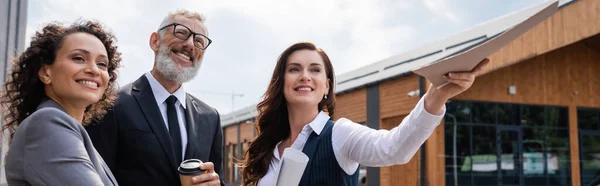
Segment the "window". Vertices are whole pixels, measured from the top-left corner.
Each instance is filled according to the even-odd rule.
[[[578,123],[579,129],[588,130],[599,131],[600,129],[600,109],[579,108],[577,113],[578,117]]]
[[[233,158],[232,162],[235,162],[241,159],[242,155],[242,144],[234,144],[233,147],[233,153],[234,151]],[[234,163],[233,164],[233,177],[234,183],[239,183],[241,182],[241,178],[239,166],[235,166],[237,165]]]
[[[223,166],[224,164],[224,171],[223,169],[224,175],[223,180],[228,183],[228,182],[230,182],[231,173],[230,175],[231,166],[230,168],[231,156],[231,152],[230,147],[231,149],[231,144],[227,144],[224,148],[224,155],[223,162],[224,160]]]
[[[580,149],[580,159],[581,185],[596,185],[600,184],[600,114],[600,109],[584,108],[578,108],[577,111],[579,133]]]
[[[543,105],[532,105],[474,101],[465,101],[453,100],[448,102],[445,123],[446,185],[450,186],[459,185],[498,185],[498,183],[521,185],[571,185],[569,139],[568,120],[568,107],[562,107]]]

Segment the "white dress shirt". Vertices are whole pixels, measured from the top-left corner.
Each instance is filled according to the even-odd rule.
[[[439,124],[446,111],[445,104],[441,115],[434,115],[427,112],[424,108],[424,100],[421,99],[409,115],[404,118],[400,125],[390,130],[376,130],[360,124],[355,123],[345,118],[341,118],[334,123],[332,130],[332,145],[334,154],[340,167],[349,175],[353,174],[357,169],[360,164],[372,167],[380,167],[407,163],[415,154],[419,148],[432,133]],[[302,151],[308,138],[313,131],[319,136],[330,117],[325,113],[321,112],[309,124],[305,126],[290,148]],[[267,172],[258,182],[258,186],[268,186],[275,185],[281,164],[278,147],[281,142],[279,142],[273,151],[274,155]]]
[[[180,128],[182,150],[181,159],[184,159],[187,145],[187,140],[186,121],[184,112],[186,108],[186,104],[181,103],[185,103],[186,97],[186,93],[185,93],[183,85],[177,90],[172,94],[171,94],[154,78],[150,72],[149,72],[144,75],[147,77],[155,99],[161,113],[166,129],[169,130],[168,120],[167,115],[167,105],[166,100],[169,96],[174,95],[177,99],[175,105],[179,123]]]

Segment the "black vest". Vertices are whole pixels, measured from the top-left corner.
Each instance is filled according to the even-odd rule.
[[[358,177],[359,173],[358,168],[354,174],[349,175],[340,167],[336,158],[335,157],[332,146],[332,130],[334,123],[333,121],[329,120],[324,127],[320,135],[318,135],[314,132],[312,132],[305,145],[303,151],[309,158],[308,164],[304,172],[301,180],[299,186],[317,186],[321,185],[334,186],[356,186],[358,182]]]

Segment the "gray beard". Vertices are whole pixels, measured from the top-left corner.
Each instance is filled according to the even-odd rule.
[[[177,82],[182,84],[189,81],[195,77],[201,65],[201,60],[194,61],[193,66],[191,67],[182,67],[174,61],[170,56],[170,48],[165,46],[161,46],[160,48],[155,62],[157,66],[156,70],[165,78],[169,80]]]

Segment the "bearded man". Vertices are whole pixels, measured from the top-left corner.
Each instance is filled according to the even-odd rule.
[[[168,13],[156,31],[151,34],[149,44],[155,55],[153,68],[135,81],[122,87],[119,91],[115,105],[105,116],[102,120],[95,123],[86,128],[97,150],[108,165],[120,185],[181,185],[177,169],[182,161],[189,159],[198,159],[204,162],[199,167],[207,172],[192,178],[193,185],[224,185],[219,177],[222,172],[223,150],[223,139],[219,113],[213,108],[192,95],[185,92],[183,84],[194,78],[201,64],[205,51],[212,41],[209,39],[204,17],[197,13],[184,10]]]

